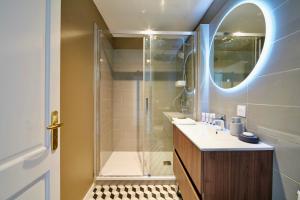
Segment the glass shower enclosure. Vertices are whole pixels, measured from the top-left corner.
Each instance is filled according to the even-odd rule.
[[[154,32],[150,35],[140,34],[141,48],[114,49],[106,35],[98,31],[97,53],[98,57],[95,67],[95,142],[95,176],[99,180],[115,177],[122,179],[131,178],[149,179],[159,177],[163,179],[174,178],[173,171],[173,148],[172,117],[195,116],[194,107],[195,92],[193,88],[195,84],[195,45],[194,32]]]

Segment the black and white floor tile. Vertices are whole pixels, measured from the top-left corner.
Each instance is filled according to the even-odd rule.
[[[89,200],[181,200],[181,199],[177,194],[177,186],[175,185],[101,185],[97,185],[89,196]]]

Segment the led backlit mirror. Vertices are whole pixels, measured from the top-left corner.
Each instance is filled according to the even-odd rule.
[[[246,79],[252,71],[260,58],[264,45],[265,41],[266,25],[264,16],[262,10],[257,5],[250,3],[244,3],[246,4],[239,5],[226,15],[219,26],[215,34],[211,45],[210,60],[210,65],[211,77],[217,86],[227,89],[228,88],[232,88],[238,85]]]

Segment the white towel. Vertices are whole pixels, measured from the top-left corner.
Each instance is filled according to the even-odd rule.
[[[196,123],[196,121],[190,118],[181,119],[179,118],[172,118],[173,122],[173,124],[182,125],[195,125]]]

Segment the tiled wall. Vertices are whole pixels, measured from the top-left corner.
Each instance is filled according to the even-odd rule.
[[[113,69],[114,73],[113,88],[113,147],[114,151],[138,151],[138,142],[139,138],[138,133],[138,129],[140,124],[138,123],[139,117],[138,112],[140,108],[138,102],[142,94],[142,77],[141,73],[135,73],[138,71],[142,72],[143,68],[143,54],[142,49],[115,49],[113,55]]]
[[[152,75],[158,79],[152,82],[152,99],[150,103],[152,104],[151,121],[151,125],[152,133],[149,135],[143,135],[143,119],[142,105],[144,104],[143,95],[143,49],[115,49],[113,55],[113,69],[114,73],[113,88],[113,151],[139,151],[139,148],[149,151],[172,151],[172,139],[170,134],[163,132],[163,125],[165,116],[163,114],[164,111],[174,111],[175,108],[172,102],[179,91],[176,91],[175,84],[175,79],[169,80],[171,75],[165,76],[166,72],[161,70],[167,62],[158,63],[153,67],[156,74]],[[176,76],[176,72],[172,74]],[[155,68],[156,66],[160,71]]]
[[[142,71],[143,69],[143,50],[141,49],[114,49],[113,60],[113,68],[114,72],[131,72]]]
[[[286,199],[292,200],[296,199],[296,193],[300,186],[300,131],[299,127],[300,117],[300,34],[300,0],[262,0],[270,9],[270,11],[274,17],[275,27],[275,33],[272,47],[268,50],[272,52],[261,73],[256,75],[255,79],[248,84],[244,89],[237,92],[226,93],[219,90],[207,79],[206,86],[202,88],[201,104],[204,111],[226,114],[227,120],[236,114],[236,108],[237,104],[243,104],[247,105],[247,117],[246,119],[247,129],[258,134],[262,140],[275,146],[275,150],[273,172],[273,199],[279,200]],[[209,30],[210,40],[218,24],[228,9],[238,2],[244,0],[228,0],[227,2],[209,24]],[[207,51],[201,51],[203,57]],[[202,41],[203,45],[206,41]]]
[[[139,95],[138,88],[138,80],[114,80],[113,83],[113,133],[114,151],[137,151],[138,129],[138,114],[137,116],[138,106],[137,102],[138,100],[137,95]]]

